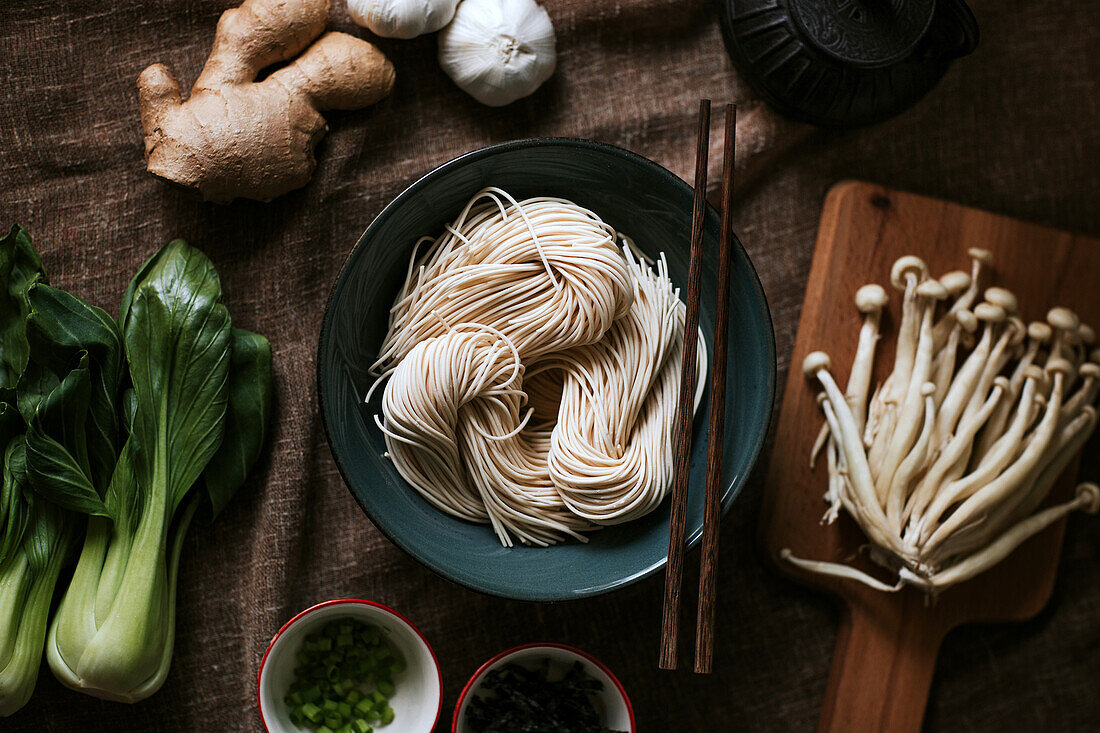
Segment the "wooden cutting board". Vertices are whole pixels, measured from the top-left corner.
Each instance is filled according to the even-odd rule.
[[[830,355],[838,384],[845,385],[862,319],[852,303],[856,289],[869,282],[881,283],[891,295],[890,314],[883,319],[884,337],[878,346],[874,384],[885,378],[892,363],[900,294],[889,285],[890,265],[901,255],[916,254],[926,261],[935,277],[953,269],[970,270],[967,247],[978,246],[993,251],[992,273],[983,284],[1005,286],[1018,295],[1024,321],[1043,319],[1050,306],[1063,305],[1075,310],[1087,324],[1100,325],[1100,241],[944,202],[861,182],[841,182],[827,196],[781,409],[760,524],[760,541],[780,572],[833,595],[840,604],[841,622],[818,731],[920,731],[940,642],[949,630],[964,623],[1018,621],[1035,616],[1049,600],[1064,533],[1064,520],[1029,540],[1000,565],[966,583],[950,588],[931,606],[911,587],[890,595],[855,582],[806,573],[778,559],[779,549],[787,547],[798,557],[818,560],[867,562],[855,554],[866,539],[846,513],[831,527],[818,524],[825,510],[826,467],[823,458],[812,472],[807,462],[823,418],[815,400],[817,391],[802,374],[801,362],[808,353],[821,349]],[[1071,497],[1077,462],[1053,488],[1051,501]]]

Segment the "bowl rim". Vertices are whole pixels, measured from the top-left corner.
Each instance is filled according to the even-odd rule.
[[[651,169],[670,183],[691,193],[693,186],[655,161],[625,148],[591,139],[568,137],[529,137],[484,146],[459,155],[427,171],[393,198],[371,221],[346,256],[332,283],[322,316],[315,361],[318,408],[327,445],[345,488],[368,519],[390,543],[437,576],[453,584],[491,597],[532,602],[561,602],[593,597],[621,589],[655,574],[667,565],[667,555],[653,564],[617,581],[570,595],[553,594],[548,596],[502,592],[479,584],[450,577],[426,558],[422,558],[374,518],[352,487],[349,475],[335,447],[326,407],[327,401],[324,379],[325,351],[331,337],[333,304],[350,265],[379,223],[390,216],[437,176],[454,168],[504,152],[531,148],[559,146],[594,150],[622,158]],[[771,429],[775,408],[778,366],[774,324],[769,303],[758,272],[742,242],[735,234],[734,243],[744,257],[752,278],[765,321],[767,368],[764,381],[767,396],[767,410],[762,429],[753,441],[749,453],[748,470],[730,483],[728,498],[721,502],[720,515],[724,517],[744,488],[758,462]],[[701,541],[702,527],[685,537],[685,553]],[[713,206],[706,200],[704,222],[710,213],[721,216]]]
[[[590,662],[607,675],[614,685],[626,706],[630,725],[629,733],[633,733],[637,730],[633,708],[628,694],[617,676],[603,663],[588,652],[573,646],[556,642],[531,642],[505,649],[484,662],[470,677],[457,698],[452,718],[451,733],[457,733],[460,710],[467,696],[489,668],[500,661],[521,651],[540,648],[553,648],[570,652]]]
[[[257,674],[256,689],[256,702],[262,725],[267,733],[272,733],[267,723],[261,701],[261,685],[269,654],[280,637],[292,626],[300,620],[318,610],[337,605],[363,605],[376,608],[394,617],[405,624],[413,631],[430,654],[439,684],[439,693],[435,717],[431,730],[435,728],[441,715],[443,695],[442,673],[438,659],[432,647],[420,629],[401,613],[390,607],[372,600],[353,598],[339,598],[321,602],[302,610],[282,625],[269,642],[261,659]]]

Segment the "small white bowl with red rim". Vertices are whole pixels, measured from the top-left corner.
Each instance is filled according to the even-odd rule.
[[[373,601],[358,599],[339,599],[320,603],[301,612],[292,618],[274,635],[261,661],[257,684],[257,701],[264,728],[269,733],[297,733],[308,730],[295,725],[289,718],[290,711],[283,698],[293,680],[297,654],[305,637],[334,619],[351,618],[377,627],[384,637],[405,660],[407,668],[394,678],[395,691],[389,702],[395,713],[394,722],[376,729],[380,733],[432,733],[440,715],[442,700],[442,680],[439,665],[434,653],[424,636],[409,620],[395,610]]]
[[[636,726],[631,703],[623,685],[605,665],[589,654],[577,648],[562,644],[545,642],[521,645],[504,651],[485,662],[471,677],[459,695],[452,721],[452,733],[470,733],[470,729],[466,723],[466,711],[471,701],[479,691],[488,672],[514,663],[532,670],[545,659],[549,660],[549,680],[560,679],[575,662],[579,662],[588,676],[602,683],[602,689],[592,700],[604,727],[614,730],[636,733]]]

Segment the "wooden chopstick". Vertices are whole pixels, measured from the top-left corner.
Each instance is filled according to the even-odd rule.
[[[674,455],[674,475],[671,500],[671,511],[662,622],[659,668],[669,670],[676,669],[681,585],[682,579],[686,509],[692,440],[693,405],[696,381],[697,338],[699,311],[702,237],[705,219],[710,117],[710,99],[702,99],[700,103],[699,124],[687,292],[681,379],[676,414],[677,434]]]
[[[732,205],[736,135],[736,106],[728,103],[725,107],[725,127],[722,176],[722,202],[717,279],[717,289],[710,394],[710,411],[707,437],[708,445],[705,492],[704,518],[701,553],[694,671],[699,674],[712,672],[718,554],[724,430],[729,303],[729,273],[732,250]]]

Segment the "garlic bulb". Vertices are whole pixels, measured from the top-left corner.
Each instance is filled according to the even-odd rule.
[[[556,62],[554,30],[547,12],[533,0],[463,0],[456,10],[453,21],[439,34],[439,61],[446,74],[461,88],[483,104],[490,106],[503,106],[532,93],[553,74]]]
[[[438,31],[451,21],[459,0],[347,0],[348,10],[354,22],[367,28],[380,37],[408,39],[427,33]]]

